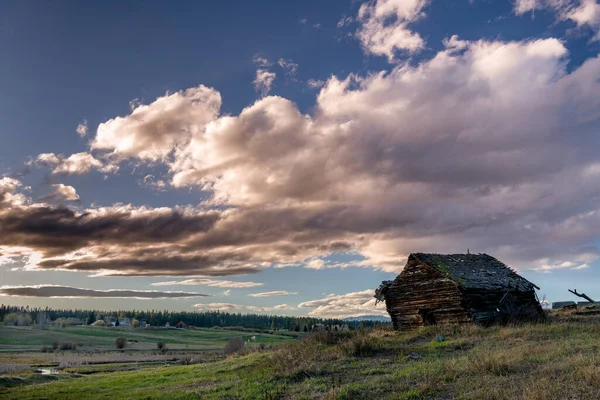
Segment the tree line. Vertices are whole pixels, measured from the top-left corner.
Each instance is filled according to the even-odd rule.
[[[280,329],[297,330],[301,327],[322,324],[326,326],[330,326],[347,324],[351,327],[357,327],[360,322],[356,321],[348,322],[332,318],[326,319],[310,317],[278,316],[263,314],[247,314],[218,311],[197,311],[139,310],[123,310],[115,311],[76,309],[33,308],[28,306],[13,306],[1,304],[0,309],[0,320],[4,321],[5,316],[12,314],[9,319],[13,319],[15,314],[25,317],[20,320],[39,322],[40,314],[48,322],[60,319],[69,319],[78,320],[82,324],[90,324],[98,320],[134,319],[152,326],[164,326],[168,323],[172,327],[181,321],[185,324],[203,328],[220,327],[240,327],[252,329]],[[362,321],[362,326],[368,327],[378,324],[371,321]]]

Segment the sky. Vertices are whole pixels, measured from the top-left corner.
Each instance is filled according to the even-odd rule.
[[[17,305],[111,309],[215,310],[326,317],[386,314],[382,304],[374,305],[373,288],[401,272],[409,253],[486,253],[494,256],[539,286],[538,296],[552,301],[579,300],[566,291],[571,288],[600,299],[600,130],[600,4],[595,0],[345,0],[290,2],[225,0],[211,4],[204,2],[150,2],[7,1],[0,3],[0,303]]]

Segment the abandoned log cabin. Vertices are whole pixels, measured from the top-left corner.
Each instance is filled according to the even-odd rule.
[[[533,319],[543,317],[543,312],[534,290],[537,286],[522,277],[497,259],[486,254],[453,254],[449,255],[414,253],[409,256],[406,266],[394,281],[384,281],[376,291],[375,297],[380,301],[385,301],[387,310],[391,317],[395,329],[405,330],[438,323],[465,323],[474,321],[484,326],[499,320],[518,319]]]

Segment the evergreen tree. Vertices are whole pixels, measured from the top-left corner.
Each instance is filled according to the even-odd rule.
[[[91,325],[92,324],[96,321],[95,312],[91,311],[93,312],[90,312],[87,322],[87,325]]]
[[[115,324],[115,325],[117,328],[120,324],[118,317],[117,318]]]

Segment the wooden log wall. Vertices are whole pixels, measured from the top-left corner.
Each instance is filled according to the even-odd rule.
[[[433,268],[414,260],[408,263],[405,268],[392,284],[386,294],[386,308],[391,317],[395,329],[408,330],[423,326],[428,322],[439,324],[449,323],[454,324],[472,321],[466,302],[456,283],[443,275]],[[426,315],[423,310],[431,310],[430,314]]]
[[[533,291],[525,292],[512,290],[500,291],[471,290],[463,292],[466,300],[468,307],[476,322],[485,325],[489,324],[499,319],[524,318],[533,318],[543,315],[541,307],[538,302]]]

